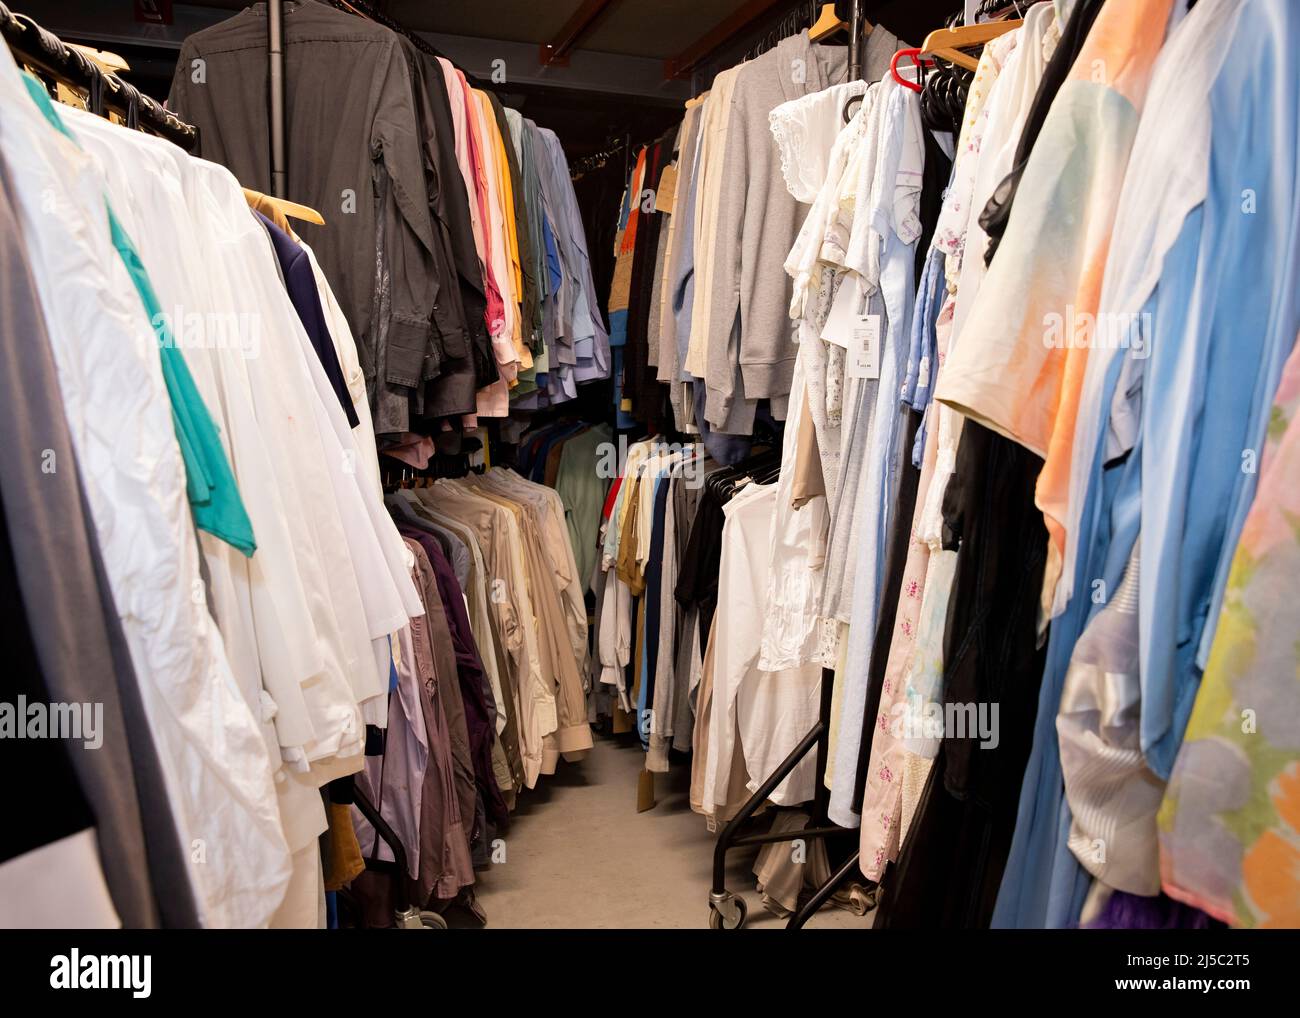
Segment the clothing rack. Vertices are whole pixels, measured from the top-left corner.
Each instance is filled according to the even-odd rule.
[[[432,57],[450,60],[446,55],[431,45],[426,39],[376,8],[374,4],[363,0],[330,0],[330,4],[336,9],[359,16],[377,23],[405,37],[419,50]],[[472,87],[481,88],[482,84],[471,74],[451,61],[464,74]]]
[[[272,194],[278,198],[287,198],[287,169],[285,135],[285,84],[283,42],[283,0],[269,0],[267,13],[268,35],[268,83],[270,150],[271,161],[270,174]]]
[[[742,59],[746,61],[751,60],[775,47],[780,41],[793,35],[815,23],[822,4],[805,0],[780,18],[774,26],[765,33],[760,38],[744,55]]]
[[[973,17],[976,22],[982,19],[991,20],[999,20],[1008,16],[1023,17],[1025,9],[1032,0],[982,0]]]
[[[383,818],[379,809],[358,789],[353,788],[354,803],[358,810],[372,826],[378,836],[393,852],[394,859],[392,864],[394,896],[394,926],[399,929],[447,929],[447,922],[437,913],[421,908],[419,903],[412,903],[406,885],[407,871],[407,857],[399,836]]]
[[[858,81],[862,76],[862,50],[864,14],[862,8],[863,0],[852,0],[851,6],[849,52],[848,81]]]
[[[780,41],[812,26],[817,20],[823,3],[804,0],[786,14],[745,53],[743,60],[751,60],[775,47]],[[855,80],[861,76],[860,56],[864,13],[863,8],[864,0],[852,0],[850,9],[849,80]]]
[[[744,899],[726,889],[726,855],[733,848],[783,842],[821,839],[850,833],[849,829],[830,822],[828,814],[830,792],[824,780],[829,756],[834,669],[823,668],[819,696],[818,720],[790,753],[749,798],[723,830],[715,844],[712,887],[709,895],[710,928],[734,929],[743,927],[747,912]],[[815,787],[809,826],[799,830],[741,834],[742,827],[761,808],[778,785],[793,772],[809,752],[815,752]],[[800,929],[834,893],[838,886],[857,868],[860,853],[855,849],[823,885],[791,915],[786,925],[787,929]],[[860,80],[863,25],[863,0],[852,0],[849,27],[849,80]]]
[[[570,174],[574,179],[580,175],[601,168],[611,159],[622,154],[631,148],[630,136],[626,135],[621,138],[608,144],[600,150],[582,157],[573,161],[569,164]]]
[[[19,62],[35,68],[44,74],[72,87],[87,92],[90,111],[102,116],[111,111],[121,115],[129,127],[146,129],[189,151],[197,144],[198,130],[116,75],[97,66],[84,52],[67,44],[26,16],[12,13],[6,4],[0,2],[0,32]]]

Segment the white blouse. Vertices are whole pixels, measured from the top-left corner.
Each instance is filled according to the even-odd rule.
[[[292,867],[276,801],[272,762],[259,725],[231,671],[222,639],[207,609],[197,541],[186,495],[186,474],[175,434],[154,333],[108,231],[104,185],[92,158],[58,133],[33,104],[8,48],[0,48],[0,97],[7,114],[0,140],[52,344],[68,423],[109,580],[163,772],[183,857],[195,861],[189,872],[204,925],[239,927],[265,925],[284,896]]]

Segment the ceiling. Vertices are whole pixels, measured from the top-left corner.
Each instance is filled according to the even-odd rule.
[[[425,36],[478,82],[497,90],[507,102],[559,133],[568,150],[576,154],[598,150],[615,137],[654,138],[681,115],[682,100],[704,88],[715,71],[736,62],[757,39],[792,13],[801,24],[813,18],[818,4],[810,0],[605,0],[601,11],[571,43],[567,61],[551,67],[539,59],[541,45],[562,41],[565,26],[577,12],[600,5],[599,0],[368,0],[375,12]],[[174,19],[156,25],[141,17],[139,0],[8,0],[62,37],[119,52],[132,65],[128,80],[156,98],[165,97],[175,65],[175,54],[184,38],[248,6],[250,0],[174,0]],[[884,25],[903,39],[924,38],[925,26],[943,24],[943,16],[962,0],[861,0],[870,22]],[[726,40],[703,59],[690,61],[693,75],[665,77],[665,62],[687,51],[704,58],[697,45],[704,39],[720,42],[714,29],[727,24]],[[509,77],[495,78],[498,68],[509,68]]]
[[[578,43],[583,50],[641,57],[668,58],[687,48],[736,11],[750,4],[750,0],[613,0]],[[412,30],[540,45],[553,41],[570,17],[582,7],[584,0],[378,0],[373,6]],[[248,0],[184,0],[191,5],[239,10],[248,5]]]

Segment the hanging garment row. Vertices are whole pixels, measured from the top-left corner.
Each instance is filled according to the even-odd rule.
[[[373,428],[383,446],[409,432],[432,435],[475,429],[478,417],[505,417],[514,403],[530,409],[574,399],[577,384],[609,377],[609,338],[598,310],[583,228],[563,150],[555,134],[503,105],[494,94],[472,87],[459,69],[384,26],[314,1],[284,3],[288,195],[322,212],[326,225],[301,227],[339,293],[340,305],[358,344]],[[199,128],[198,155],[223,164],[250,187],[270,192],[269,138],[263,82],[267,32],[266,3],[255,3],[235,16],[185,39],[167,105]],[[338,74],[338,67],[365,68],[363,76]]]
[[[1289,925],[1297,920],[1286,846],[1294,841],[1295,740],[1250,712],[1294,696],[1294,579],[1286,527],[1293,351],[1300,320],[1293,280],[1297,215],[1297,17],[1281,1],[1065,0],[1033,5],[981,49],[957,125],[910,74],[878,71],[872,84],[835,83],[832,53],[802,35],[727,73],[630,172],[628,195],[666,185],[670,200],[647,208],[625,197],[611,312],[618,403],[649,426],[702,442],[633,445],[605,510],[599,650],[604,688],[639,719],[651,767],[664,766],[663,745],[692,750],[692,807],[723,820],[807,731],[823,664],[833,670],[832,744],[826,774],[799,767],[770,796],[781,808],[808,800],[817,781],[828,783],[830,820],[860,830],[860,871],[883,890],[876,926]],[[774,475],[742,437],[762,397],[785,426]],[[704,478],[693,517],[680,516],[678,471]],[[793,59],[809,71],[790,96],[784,70]]]
[[[15,773],[47,770],[55,786],[37,783],[13,805],[25,821],[12,827],[0,851],[5,924],[151,927],[392,925],[395,900],[438,912],[457,904],[482,919],[472,888],[520,790],[592,746],[586,715],[587,624],[563,507],[556,493],[504,469],[384,495],[359,345],[324,265],[271,198],[243,187],[227,168],[81,110],[56,104],[5,48],[0,60],[6,131],[0,149],[6,298],[0,340],[5,362],[3,584],[25,611],[11,618],[14,651],[28,665],[10,675],[5,702],[29,704],[22,718],[5,711],[3,749]],[[391,846],[375,838],[360,801],[373,803],[404,851],[408,873],[393,875]],[[73,712],[76,731],[49,730]]]
[[[786,420],[796,347],[781,294],[787,289],[779,253],[788,251],[800,227],[799,201],[786,185],[806,172],[804,161],[818,159],[816,134],[805,139],[804,130],[819,130],[812,106],[830,107],[863,90],[862,82],[847,82],[847,48],[812,44],[806,31],[785,40],[756,59],[718,74],[709,91],[689,102],[683,123],[636,154],[623,197],[615,272],[608,303],[615,372],[615,403],[621,427],[639,422],[653,431],[664,425],[699,435],[724,462],[743,458],[756,414]],[[864,50],[866,67],[878,79],[900,42],[880,26],[869,35]],[[786,102],[778,130],[791,138],[790,148],[779,153],[773,144],[769,115]],[[664,401],[660,383],[668,383],[672,409]],[[818,104],[796,103],[802,96],[821,96]]]
[[[497,833],[504,831],[520,790],[535,787],[540,776],[554,774],[560,758],[579,761],[593,745],[586,709],[587,621],[563,504],[556,492],[502,467],[487,472],[394,491],[385,500],[416,565],[416,579],[426,598],[425,618],[394,642],[395,679],[388,734],[382,752],[368,757],[359,785],[401,839],[408,867],[408,899],[423,904],[456,901],[479,913],[462,889],[474,883],[473,869],[490,866]],[[367,871],[349,886],[366,925],[387,925],[400,891],[389,880]],[[394,860],[363,817],[355,817],[362,851],[366,859]]]

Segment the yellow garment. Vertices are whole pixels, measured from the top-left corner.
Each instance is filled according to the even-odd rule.
[[[523,341],[521,304],[522,300],[522,276],[519,256],[517,228],[514,213],[513,192],[504,140],[501,135],[492,104],[486,93],[476,89],[473,93],[482,111],[485,133],[493,148],[492,163],[495,179],[488,181],[494,191],[501,211],[505,251],[508,262],[508,272],[505,281],[508,291],[501,296],[512,305],[509,320],[511,341],[524,371],[534,366],[531,351]]]
[[[507,210],[498,167],[504,151],[492,106],[485,94],[478,90],[470,90],[472,118],[477,129],[480,157],[476,166],[481,190],[485,197],[488,209],[488,222],[484,224],[485,237],[492,263],[492,276],[500,290],[503,304],[501,333],[494,340],[504,339],[509,343],[510,365],[518,364],[517,370],[503,372],[505,384],[514,387],[516,372],[533,368],[532,352],[523,344],[518,295],[515,288],[515,273],[512,267],[508,221],[513,220],[513,208]],[[502,355],[498,352],[499,364]]]
[[[498,148],[498,168],[501,185],[505,198],[504,204],[514,289],[516,300],[521,303],[523,291],[521,262],[519,253],[518,234],[518,222],[514,212],[515,208],[513,190],[513,183],[509,170],[508,155],[505,148],[505,141],[498,130],[496,137]]]
[[[718,73],[702,113],[700,163],[695,184],[698,196],[694,224],[694,259],[696,284],[694,293],[693,312],[684,370],[698,378],[704,378],[709,343],[714,251],[716,247],[716,229],[717,213],[723,184],[722,177],[732,97],[740,67],[736,66]]]
[[[330,802],[327,807],[329,827],[322,837],[327,844],[324,882],[325,891],[336,891],[345,887],[366,868],[351,819],[349,805]]]

